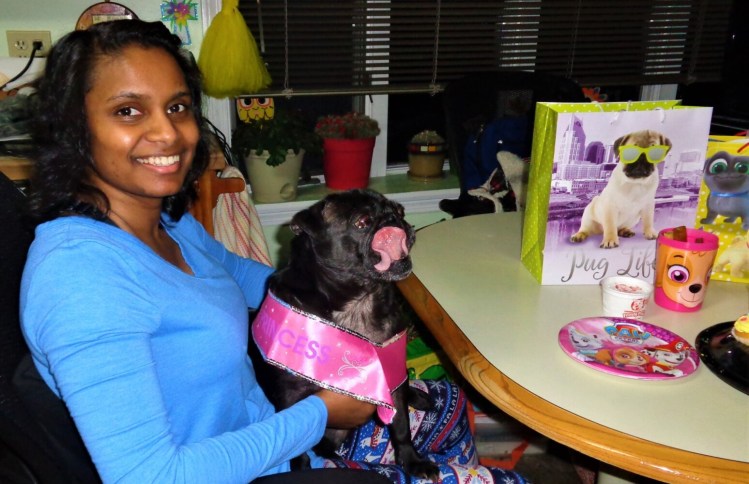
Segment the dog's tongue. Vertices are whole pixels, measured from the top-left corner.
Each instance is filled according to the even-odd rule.
[[[408,249],[406,243],[407,235],[403,229],[396,227],[384,227],[376,232],[373,238],[372,245],[372,249],[381,256],[381,261],[373,267],[380,272],[386,271],[390,266],[393,261],[400,260],[408,255]]]

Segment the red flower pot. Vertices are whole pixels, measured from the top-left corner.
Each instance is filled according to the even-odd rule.
[[[345,190],[357,188],[366,188],[368,185],[375,137],[360,139],[339,139],[327,138],[323,139],[323,168],[326,186],[338,190]]]

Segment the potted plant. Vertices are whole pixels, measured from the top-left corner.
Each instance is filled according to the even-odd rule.
[[[269,202],[290,201],[296,198],[298,179],[305,152],[316,153],[321,150],[321,140],[305,123],[301,115],[295,112],[276,111],[271,119],[251,119],[239,124],[232,135],[232,150],[237,159],[244,160],[254,200],[258,202]]]
[[[408,174],[410,178],[425,182],[433,181],[442,177],[446,150],[445,140],[435,131],[429,130],[425,130],[418,133],[412,137],[408,145],[409,169]]]
[[[323,141],[323,168],[326,185],[330,188],[341,190],[356,188],[364,188],[368,186],[375,138],[380,132],[379,126],[376,120],[368,116],[353,111],[342,115],[329,115],[319,118],[315,127],[315,132]]]

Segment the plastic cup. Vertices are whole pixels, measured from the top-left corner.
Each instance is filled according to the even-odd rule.
[[[686,229],[686,240],[676,240],[674,228],[661,230],[657,239],[654,302],[660,306],[673,311],[692,312],[700,309],[704,300],[706,290],[719,244],[719,240],[716,235],[699,229]]]
[[[627,276],[614,276],[606,278],[601,282],[602,296],[603,315],[608,316],[633,319],[642,320],[651,295],[653,291],[653,285],[648,282],[635,278]]]

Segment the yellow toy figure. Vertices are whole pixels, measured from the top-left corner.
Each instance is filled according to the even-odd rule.
[[[236,108],[239,119],[243,122],[248,123],[252,120],[268,120],[274,118],[275,111],[274,100],[273,98],[260,97],[241,97],[236,99]]]

